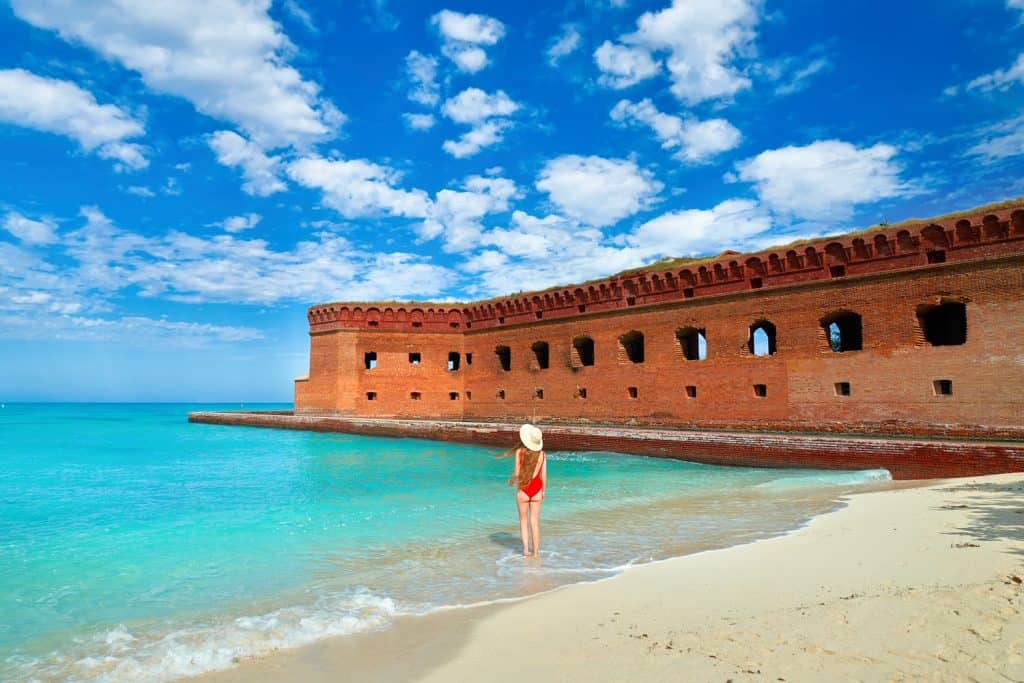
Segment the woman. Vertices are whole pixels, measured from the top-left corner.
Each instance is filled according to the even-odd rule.
[[[543,450],[542,430],[530,424],[523,424],[519,430],[521,445],[515,449],[515,468],[512,476],[508,481],[508,485],[517,487],[516,497],[518,508],[524,557],[539,554],[540,538],[539,519],[547,482],[546,456]],[[533,553],[530,552],[530,538],[532,533]]]

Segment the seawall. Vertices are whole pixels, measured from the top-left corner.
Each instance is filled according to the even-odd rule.
[[[542,423],[547,451],[606,451],[672,458],[714,465],[760,467],[835,469],[887,469],[895,479],[938,479],[1024,471],[1024,442],[863,436],[816,433],[783,433],[746,431],[698,430]],[[503,447],[516,444],[519,422],[417,419],[395,419],[295,414],[288,412],[192,412],[187,419],[195,423],[274,428],[393,437],[418,438]]]

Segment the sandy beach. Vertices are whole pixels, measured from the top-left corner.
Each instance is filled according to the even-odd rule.
[[[207,681],[279,681],[355,680],[488,681],[642,681],[1024,680],[1024,475],[1014,474],[938,482],[921,487],[853,495],[844,508],[813,520],[808,526],[783,537],[638,567],[607,581],[568,587],[514,603],[451,611],[403,619],[387,631],[339,638],[241,664],[237,668],[204,677]]]

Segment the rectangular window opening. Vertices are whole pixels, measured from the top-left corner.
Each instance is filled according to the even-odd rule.
[[[939,380],[934,380],[933,385],[934,394],[945,396],[952,395],[953,391],[952,381],[948,379],[937,379]]]
[[[849,382],[838,382],[834,384],[835,396],[851,396],[851,386]]]
[[[470,352],[465,354],[465,360],[467,365],[472,365],[473,359],[473,353]]]
[[[635,297],[631,296],[627,297],[626,301],[628,306],[634,306],[636,302],[636,301]]]
[[[577,387],[573,397],[580,399],[587,399],[587,389],[583,387]]]
[[[582,304],[581,304],[577,306],[579,314],[580,313],[582,313],[586,312],[586,305]]]
[[[944,250],[936,250],[927,252],[927,263],[932,264],[944,263],[946,260],[946,254]]]
[[[496,393],[496,398],[499,400],[505,400],[506,397],[506,393],[504,389],[499,389]]]
[[[541,388],[535,388],[534,394],[534,398],[542,400],[544,399],[544,390]]]
[[[845,276],[846,272],[845,266],[841,265],[838,265],[829,267],[830,277],[841,277]]]
[[[410,352],[408,355],[409,364],[414,365],[420,365],[422,360],[421,353],[417,352]]]
[[[689,385],[685,387],[685,393],[687,398],[697,398],[697,387],[694,385]]]
[[[448,371],[458,371],[460,368],[461,358],[461,354],[458,352],[449,352],[448,356],[447,367]]]
[[[638,398],[638,387],[628,387],[627,389],[628,397],[634,400]]]
[[[454,401],[458,400],[459,396],[459,392],[449,392],[449,399],[453,401]]]
[[[536,319],[542,319],[543,317],[543,311],[536,311],[535,314]]]
[[[694,296],[694,289],[692,288],[684,288],[683,293],[684,298],[693,298]]]
[[[366,369],[369,370],[375,369],[377,366],[377,352],[368,352],[364,354],[364,364]]]
[[[472,398],[472,393],[471,391],[467,391],[466,390],[465,395],[466,400],[471,400]]]
[[[767,396],[767,388],[765,384],[754,384],[753,386],[754,396],[756,397],[763,398]]]
[[[372,321],[368,321],[368,326],[371,327],[379,327],[379,322],[375,320],[370,320]]]
[[[412,322],[412,327],[415,328],[422,328],[422,322],[417,321],[413,321],[415,322]]]
[[[498,358],[502,371],[507,372],[511,371],[511,349],[507,346],[497,346],[495,350],[496,355]]]
[[[757,289],[763,287],[763,282],[761,278],[750,278],[750,285],[752,289]]]
[[[411,392],[410,395],[410,399],[416,401],[421,400],[422,396],[421,392]]]
[[[369,402],[370,401],[376,400],[377,396],[376,392],[371,391],[366,393],[366,398]]]

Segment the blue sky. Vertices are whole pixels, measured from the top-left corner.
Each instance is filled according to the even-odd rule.
[[[307,368],[306,307],[329,300],[468,300],[599,277],[667,257],[755,249],[790,240],[958,210],[1023,194],[1024,0],[821,3],[744,0],[590,0],[575,2],[399,2],[395,0],[178,0],[172,4],[117,0],[9,0],[0,14],[0,400],[291,400],[291,380]]]

